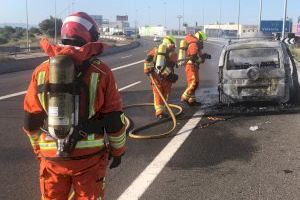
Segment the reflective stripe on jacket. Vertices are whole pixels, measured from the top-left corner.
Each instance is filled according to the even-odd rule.
[[[111,70],[103,63],[97,60],[91,64],[85,72],[83,78],[83,82],[89,87],[89,93],[81,92],[81,100],[90,102],[80,104],[80,112],[82,116],[84,112],[88,112],[88,118],[97,118],[108,113],[122,111],[122,101]],[[24,101],[24,110],[28,119],[27,120],[29,125],[24,125],[25,132],[29,135],[33,145],[38,146],[42,155],[46,157],[56,157],[56,143],[54,139],[44,133],[42,133],[38,136],[30,134],[37,130],[37,127],[32,125],[31,121],[35,118],[34,116],[47,111],[47,94],[44,92],[38,94],[38,86],[49,82],[49,62],[48,60],[35,69]],[[100,134],[88,133],[88,137],[78,141],[75,149],[71,156],[79,156],[91,154],[97,152],[101,149],[105,148],[104,135]],[[108,141],[110,144],[110,149],[113,156],[117,156],[122,154],[125,152],[126,132],[122,127],[121,129],[113,133],[106,131],[108,135]],[[121,122],[111,122],[114,123],[123,123]],[[85,108],[87,104],[89,107]]]

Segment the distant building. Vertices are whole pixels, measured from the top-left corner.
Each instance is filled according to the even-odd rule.
[[[158,36],[163,37],[167,34],[167,31],[165,27],[161,26],[144,26],[139,28],[139,34],[142,36],[156,36],[154,35]]]
[[[183,30],[184,34],[183,32],[184,35],[189,33],[192,34],[196,33],[196,32],[204,30],[203,29],[203,27],[199,26],[195,27],[191,27],[187,26],[188,27],[184,27]]]
[[[101,15],[91,15],[92,18],[96,21],[99,26],[101,34],[107,35],[111,35],[116,33],[119,34],[124,34],[129,35],[134,34],[136,29],[135,28],[131,28],[129,23],[128,20],[128,15],[117,15],[116,17],[116,21],[111,21],[107,19],[103,19],[103,16]]]
[[[128,21],[128,15],[117,15],[116,17],[116,21]]]
[[[125,33],[126,31],[130,26],[129,22],[123,21],[117,21],[115,22],[110,22],[102,24],[101,28],[101,32],[105,33],[103,34],[111,35],[115,33],[120,32]]]
[[[293,25],[293,27],[292,32],[296,34],[295,35],[300,37],[300,24],[295,24],[297,25]]]
[[[101,15],[90,15],[96,22],[97,23],[99,27],[101,27],[103,23],[103,16]]]
[[[258,26],[256,25],[240,25],[232,23],[227,23],[229,24],[218,24],[208,25],[204,25],[204,32],[210,37],[235,37],[244,33],[253,33],[258,32]]]

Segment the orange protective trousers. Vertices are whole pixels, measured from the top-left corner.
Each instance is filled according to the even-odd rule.
[[[172,83],[164,79],[159,80],[161,79],[157,76],[159,75],[154,74],[153,76],[153,80],[154,80],[158,88],[161,92],[164,98],[165,98],[167,101],[171,91]],[[164,103],[157,90],[153,84],[154,84],[152,81],[152,87],[154,98],[154,104],[155,112],[156,116],[163,114],[165,107]]]
[[[185,70],[186,74],[186,76],[187,84],[188,84],[186,89],[182,95],[181,99],[182,101],[186,101],[190,103],[192,103],[196,101],[196,99],[195,92],[198,86],[199,82],[199,67],[198,67],[194,64],[186,64]]]
[[[40,164],[40,185],[42,197],[42,200],[67,200],[70,194],[71,188],[73,188],[75,195],[75,200],[93,200],[104,199],[104,185],[106,170],[108,163],[108,156],[106,152],[101,155],[92,157],[80,160],[56,161],[52,161],[42,158]]]

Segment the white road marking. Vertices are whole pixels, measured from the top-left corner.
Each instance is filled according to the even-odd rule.
[[[139,61],[125,65],[111,69],[112,71],[116,71],[124,68],[130,67],[134,65],[139,64],[144,62],[144,60],[141,60]]]
[[[128,55],[120,58],[123,59],[127,58],[132,57],[132,55]]]
[[[0,100],[3,100],[14,97],[26,94],[26,91],[23,91],[19,92],[7,95],[3,96],[0,97]]]
[[[26,91],[23,91],[15,93],[2,96],[0,96],[0,101],[3,100],[14,97],[26,94]],[[121,66],[111,69],[112,71],[116,71],[124,68],[130,67],[134,65],[139,64],[145,61],[143,60],[141,60],[139,61],[125,65]],[[135,82],[133,86],[140,83],[141,82]],[[124,86],[127,87],[128,89],[128,86]]]
[[[119,89],[119,91],[122,91],[129,88],[141,83],[143,81],[137,81],[137,82],[130,84]]]
[[[146,53],[150,50],[146,50],[144,52]]]
[[[178,133],[178,135],[173,138],[167,145],[155,158],[133,182],[121,195],[117,200],[137,200],[141,198],[141,197],[147,189],[153,182],[166,165],[171,159],[184,142],[190,135],[201,119],[204,111],[197,111],[193,116],[182,128]]]
[[[26,94],[27,91],[23,91],[19,92],[3,96],[0,97],[0,101],[3,100],[18,96],[20,96]],[[119,89],[119,91],[122,91],[129,88],[141,83],[143,81],[137,81],[137,82],[130,84]]]

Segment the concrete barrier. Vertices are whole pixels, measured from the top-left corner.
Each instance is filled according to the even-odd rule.
[[[31,58],[26,58],[22,59],[5,61],[0,63],[0,74],[10,73],[15,72],[33,69],[48,58],[47,56],[43,56],[39,57]],[[119,46],[106,49],[101,55],[101,57],[113,54],[118,53],[132,49],[136,48],[141,45],[140,44],[138,41],[135,41],[127,45]]]
[[[127,45],[112,47],[114,48],[109,48],[104,51],[101,55],[101,56],[105,56],[113,54],[118,53],[125,51],[126,51],[136,48],[140,46],[140,42],[136,41],[133,42]]]

